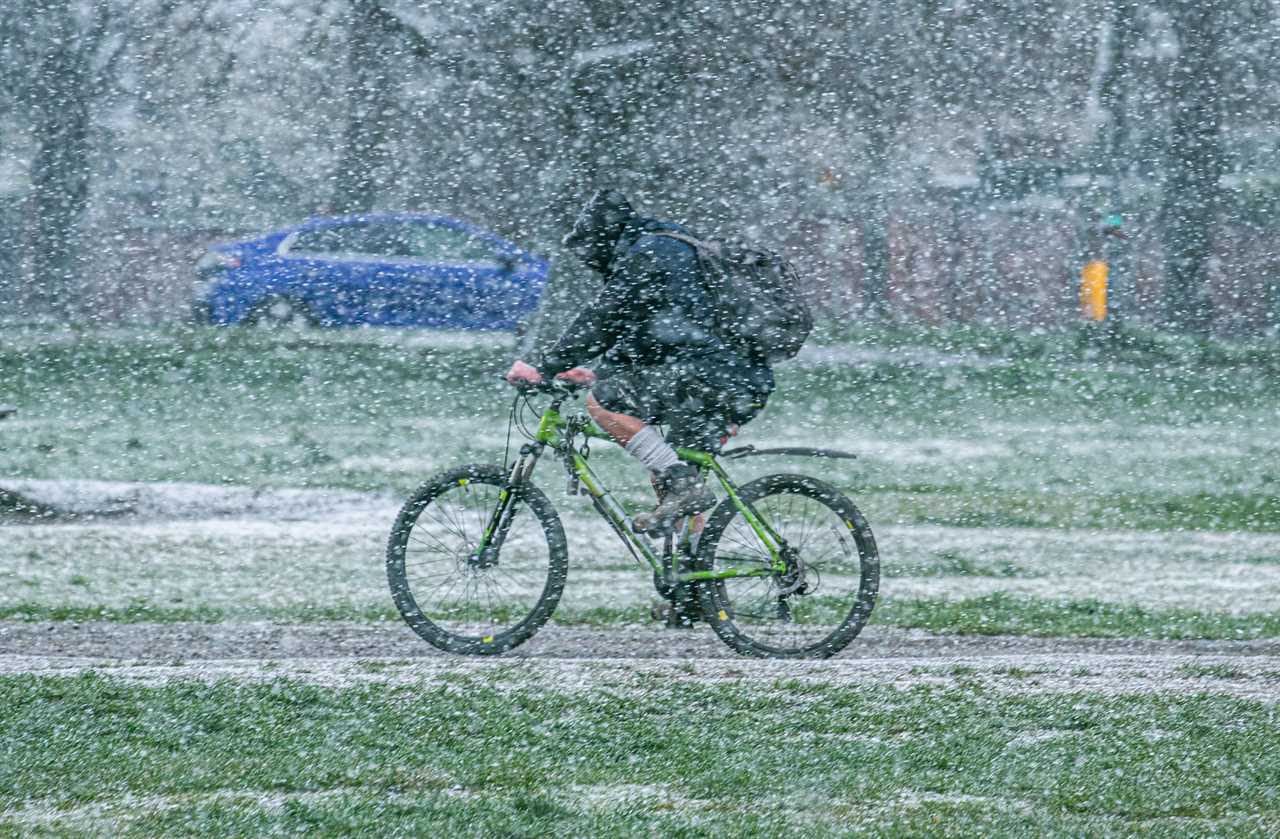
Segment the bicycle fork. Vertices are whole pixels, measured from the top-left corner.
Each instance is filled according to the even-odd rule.
[[[482,535],[478,549],[469,560],[476,568],[487,569],[497,565],[499,554],[511,527],[512,522],[518,510],[519,500],[517,490],[518,486],[528,480],[540,454],[540,447],[527,445],[522,448],[505,485],[499,492],[498,503],[490,516]]]

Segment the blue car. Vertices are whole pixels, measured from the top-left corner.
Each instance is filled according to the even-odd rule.
[[[214,324],[414,326],[515,331],[533,311],[548,278],[549,262],[500,237],[456,219],[413,213],[318,218],[249,241],[212,245],[196,265],[202,286],[197,296],[197,318]]]

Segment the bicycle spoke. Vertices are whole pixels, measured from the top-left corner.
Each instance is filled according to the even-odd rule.
[[[450,508],[462,506],[455,502],[452,504],[446,503],[440,505],[440,513],[447,518],[451,525],[451,530],[461,538],[464,544],[468,545],[472,544],[471,540],[465,530],[463,525],[460,520],[461,512]]]
[[[463,540],[464,544],[466,543],[465,537],[453,523],[448,521],[442,520],[439,516],[447,514],[442,510],[433,511],[427,510],[423,512],[431,519],[432,523],[448,531],[459,538]]]
[[[736,544],[750,551],[753,551],[761,557],[761,561],[765,564],[772,564],[772,559],[767,550],[753,531],[749,530],[751,542],[745,538],[741,538],[734,534],[728,533],[725,534]]]
[[[468,544],[472,544],[472,542],[469,531],[466,525],[468,516],[467,514],[471,507],[467,502],[473,499],[470,482],[462,487],[462,498],[458,501],[457,518],[458,524],[464,535],[464,538]]]
[[[452,593],[458,582],[461,578],[461,574],[445,580],[439,585],[432,589],[430,593],[433,593],[448,584],[448,588],[443,593],[439,602],[442,603],[447,602],[448,595]]]
[[[404,561],[407,567],[428,567],[443,564],[452,563],[456,563],[455,559],[451,557],[446,557],[441,559],[429,560],[421,560],[417,559]]]
[[[414,541],[423,544],[428,544],[422,537],[430,538],[440,548],[441,552],[447,553],[452,555],[458,553],[455,549],[452,549],[431,532],[416,528],[415,531],[410,533],[408,537],[410,541]]]

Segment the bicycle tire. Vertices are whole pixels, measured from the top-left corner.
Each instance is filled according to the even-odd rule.
[[[828,484],[812,477],[777,473],[754,480],[741,488],[738,495],[762,515],[772,527],[797,550],[806,563],[806,591],[782,595],[784,580],[778,575],[703,581],[699,588],[704,618],[726,644],[741,654],[757,657],[796,658],[828,658],[843,649],[858,635],[874,608],[879,584],[879,554],[870,526],[852,501]],[[704,572],[753,561],[769,564],[770,557],[731,499],[725,499],[714,509],[698,545],[695,567]],[[796,498],[830,513],[823,521],[794,524]],[[856,590],[847,595],[831,594],[839,582],[850,588],[856,576]],[[817,544],[807,553],[810,539],[826,536],[827,545]],[[828,631],[826,614],[833,625]],[[786,600],[785,609],[777,601]]]
[[[490,565],[478,565],[479,537],[507,479],[506,470],[497,465],[472,464],[446,471],[422,483],[403,505],[392,528],[387,547],[386,570],[393,601],[405,622],[423,639],[445,652],[469,655],[491,655],[505,652],[528,640],[552,615],[561,597],[567,576],[567,544],[558,513],[540,489],[526,483],[512,489],[512,501],[515,505],[513,528],[522,514],[531,519],[528,532],[541,532],[546,550],[545,558],[537,557],[535,544],[516,552],[507,550],[515,545],[509,535]],[[447,507],[446,500],[451,493],[478,498],[472,514]],[[484,602],[457,604],[447,599],[461,580],[464,594],[471,593]],[[415,591],[410,569],[419,566],[432,567]],[[419,601],[447,585],[440,604],[424,604]],[[512,562],[522,562],[520,575],[513,573]],[[496,570],[508,570],[507,579],[499,581]],[[413,558],[419,555],[435,556],[415,564]],[[494,490],[484,494],[477,487]]]

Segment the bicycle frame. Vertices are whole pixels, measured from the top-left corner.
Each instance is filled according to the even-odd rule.
[[[746,568],[730,567],[714,571],[673,571],[675,563],[664,565],[664,559],[670,558],[671,541],[661,557],[649,543],[633,532],[631,515],[611,494],[589,465],[587,456],[574,447],[574,440],[580,434],[588,439],[612,440],[610,436],[584,415],[565,418],[558,410],[565,396],[557,396],[542,414],[532,441],[522,446],[508,478],[508,484],[499,492],[499,501],[482,536],[478,555],[484,556],[499,549],[510,525],[514,489],[531,479],[532,473],[545,449],[550,447],[565,464],[573,480],[586,490],[596,511],[604,518],[636,559],[650,567],[655,575],[669,584],[674,584],[786,573],[785,542],[751,504],[743,500],[737,486],[712,454],[683,448],[676,450],[682,459],[714,475],[727,495],[768,551],[772,561],[769,567]],[[691,558],[697,549],[691,518],[686,518],[676,541],[676,549]]]

